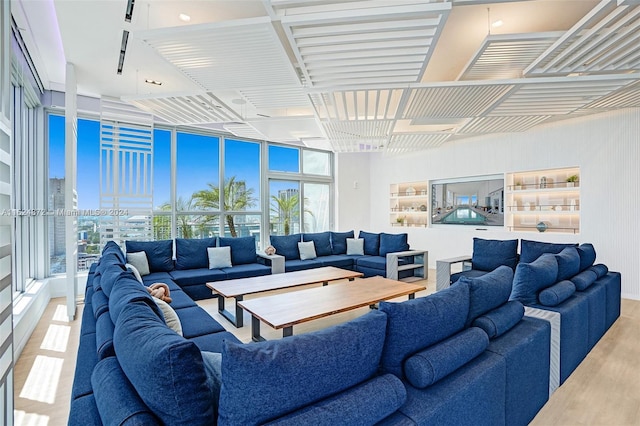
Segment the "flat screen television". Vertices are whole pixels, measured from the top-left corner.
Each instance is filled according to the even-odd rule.
[[[504,226],[504,175],[487,175],[471,177],[446,179],[431,181],[431,223],[438,225],[461,225],[482,227],[487,226]]]

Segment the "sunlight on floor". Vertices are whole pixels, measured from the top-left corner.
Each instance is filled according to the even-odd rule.
[[[14,411],[15,420],[14,426],[47,426],[49,422],[49,417],[45,415],[34,414],[32,413],[28,413],[18,410]]]
[[[23,388],[19,396],[26,399],[52,404],[54,403],[60,375],[64,361],[62,358],[57,358],[39,355],[35,359],[32,367],[26,380]]]
[[[67,313],[67,309],[65,305],[57,305],[52,320],[55,321],[67,323],[69,322],[69,319]]]
[[[67,350],[67,346],[71,329],[69,326],[51,324],[48,328],[47,332],[39,349],[45,350],[49,350],[57,352],[63,352],[63,353]]]

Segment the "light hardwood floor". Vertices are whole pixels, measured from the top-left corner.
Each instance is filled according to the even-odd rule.
[[[536,426],[557,425],[640,425],[640,301],[622,300],[622,315],[564,384],[556,391],[531,424]],[[71,323],[66,320],[64,298],[52,299],[15,366],[15,426],[51,426],[66,425],[68,416],[70,396],[83,306],[79,306],[79,317]],[[198,303],[224,326],[244,342],[250,341],[250,318],[245,314],[245,326],[238,330],[218,314],[216,300],[206,300]],[[310,322],[294,327],[294,334],[306,332],[351,319],[368,311],[367,307],[323,319]],[[417,294],[418,297],[435,291],[435,271],[431,269],[429,278],[426,282],[427,290]],[[263,325],[262,332],[266,338],[281,338],[281,333]]]

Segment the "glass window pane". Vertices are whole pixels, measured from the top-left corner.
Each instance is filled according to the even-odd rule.
[[[177,194],[176,207],[178,211],[190,210],[216,210],[220,209],[219,198],[219,138],[188,133],[177,133],[177,164],[176,175]]]
[[[48,206],[49,210],[54,211],[58,209],[64,209],[65,205],[64,197],[65,187],[65,144],[64,117],[56,115],[49,115],[48,124],[49,160],[49,173]],[[62,215],[53,215],[49,217],[49,238],[50,274],[64,273],[66,269],[65,224],[65,217]]]
[[[224,205],[226,211],[236,211],[259,210],[260,202],[260,146],[258,143],[233,140],[226,139],[225,144],[225,186],[224,190],[225,196],[225,201]]]
[[[317,151],[303,150],[303,173],[308,174],[312,174],[326,176],[330,176],[330,157],[328,152],[321,152]]]
[[[331,204],[329,199],[330,189],[328,184],[304,183],[304,226],[305,232],[320,232],[329,230],[330,206]]]
[[[299,149],[273,145],[269,145],[269,171],[287,172],[300,173],[299,158]]]
[[[257,247],[260,247],[261,237],[260,229],[261,221],[261,215],[252,215],[237,214],[233,215],[225,215],[224,237],[238,237],[255,236]],[[235,233],[230,230],[234,229]]]
[[[180,214],[176,216],[177,222],[177,238],[211,238],[219,235],[219,215],[188,215]]]
[[[170,201],[170,193],[171,155],[171,132],[168,130],[154,129],[153,167],[153,210],[171,210]]]
[[[300,232],[300,214],[299,191],[299,183],[294,181],[283,181],[271,180],[269,185],[270,197],[270,235],[287,235]]]

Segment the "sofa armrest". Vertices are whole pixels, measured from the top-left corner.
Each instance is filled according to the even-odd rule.
[[[463,270],[467,270],[470,269],[470,264],[472,257],[468,255],[460,256],[446,259],[436,260],[436,291],[444,289],[450,286],[451,278],[451,265],[458,263],[463,263]]]
[[[263,253],[258,252],[257,254],[259,258],[259,262],[271,267],[271,273],[274,274],[285,273],[285,257],[277,254],[272,255],[268,255]]]
[[[414,275],[424,279],[428,278],[428,251],[420,250],[409,250],[405,251],[388,253],[386,256],[386,278],[398,280],[399,271],[413,269],[414,271]],[[399,259],[404,257],[413,257],[413,263],[403,265],[399,265]]]

